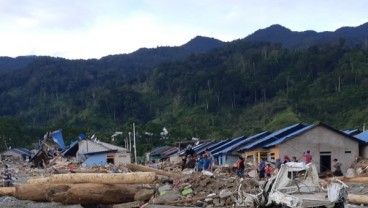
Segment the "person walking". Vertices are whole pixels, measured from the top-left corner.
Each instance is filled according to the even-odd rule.
[[[243,178],[244,176],[244,171],[245,167],[244,162],[244,158],[241,156],[239,156],[237,162],[237,168],[236,173],[238,177]]]
[[[260,180],[263,180],[261,179],[265,178],[265,161],[261,158],[260,162],[258,166],[258,171]]]
[[[271,177],[272,173],[272,169],[271,164],[267,164],[265,171],[266,173],[266,175],[269,179]]]
[[[343,174],[341,170],[342,163],[338,161],[338,159],[336,158],[332,161],[334,162],[333,166],[335,169],[335,171],[333,173],[334,176],[343,176]]]

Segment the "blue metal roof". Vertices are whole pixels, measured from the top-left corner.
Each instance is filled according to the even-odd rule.
[[[197,145],[192,146],[192,149],[196,151],[198,149],[202,147],[210,144],[210,142],[203,142],[205,143],[201,143]],[[186,148],[182,149],[181,149],[178,154],[178,155],[182,156],[184,155],[186,150],[188,149]]]
[[[253,142],[270,134],[271,134],[270,132],[266,131],[259,133],[255,135],[251,136],[240,142],[238,146],[231,148],[233,149],[231,149],[227,151],[232,151],[237,149],[237,151],[243,151],[243,149],[242,148]],[[222,152],[218,152],[221,153],[227,153],[223,151],[220,151]]]
[[[29,155],[31,155],[31,151],[27,150],[29,149],[21,148],[13,148],[10,150],[12,150],[17,153],[23,155],[31,156]]]
[[[167,146],[162,146],[160,147],[154,148],[150,153],[150,155],[155,155],[160,154],[160,153],[169,149],[173,147]]]
[[[353,130],[348,130],[342,131],[346,134],[351,135],[355,135],[360,133],[362,132],[358,129],[351,129]]]
[[[316,124],[312,124],[312,125],[307,126],[301,129],[295,131],[283,137],[277,137],[280,138],[272,142],[265,145],[263,146],[267,148],[268,147],[274,146],[283,142],[289,138],[290,138],[297,135],[302,133],[316,126]]]
[[[233,139],[226,143],[220,146],[212,151],[211,152],[214,156],[221,153],[226,153],[239,146],[246,138],[247,137],[243,136],[241,137],[240,137]]]
[[[57,130],[51,133],[52,138],[54,142],[58,144],[60,148],[64,151],[66,148],[62,134],[62,130],[60,129],[61,130]]]
[[[269,143],[269,142],[273,142],[280,138],[285,137],[285,136],[294,132],[305,127],[306,126],[300,123],[299,123],[288,127],[284,128],[273,133],[254,142],[247,145],[242,148],[242,150],[248,150],[254,148],[256,148]]]
[[[212,155],[212,151],[217,148],[230,141],[229,139],[225,139],[227,140],[218,141],[201,150],[202,151],[199,151],[196,153],[201,155],[205,153],[204,152],[206,151],[207,148],[211,153]]]
[[[354,136],[356,138],[366,143],[368,143],[368,131],[365,131],[359,134]]]

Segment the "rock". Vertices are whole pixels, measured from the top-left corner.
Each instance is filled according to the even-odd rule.
[[[233,193],[225,189],[221,190],[221,192],[219,193],[219,197],[221,198],[225,198],[231,196]]]
[[[143,189],[141,190],[135,194],[134,199],[134,200],[139,201],[146,201],[150,199],[154,194],[155,191],[152,189]]]
[[[170,190],[165,192],[167,193],[161,196],[156,197],[158,198],[153,199],[153,203],[156,204],[164,204],[166,203],[175,201],[180,198],[181,195],[180,194],[178,190]]]

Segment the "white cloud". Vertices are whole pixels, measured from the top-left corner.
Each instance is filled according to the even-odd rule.
[[[37,55],[49,55],[70,58],[98,58],[111,54],[129,53],[142,47],[171,46],[181,45],[197,35],[212,37],[225,41],[243,38],[257,30],[275,24],[280,24],[296,31],[310,30],[323,31],[331,31],[343,26],[356,26],[368,21],[365,11],[368,5],[367,0],[357,0],[353,2],[341,0],[308,1],[266,0],[232,0],[228,1],[218,0],[179,0],[175,1],[167,0],[93,0],[85,1],[65,0],[61,1],[57,0],[0,0],[0,46],[0,56]]]

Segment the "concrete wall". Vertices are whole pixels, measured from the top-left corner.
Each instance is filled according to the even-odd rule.
[[[130,153],[122,152],[119,152],[115,153],[114,157],[115,165],[122,164],[127,164],[131,163],[131,157]]]
[[[320,154],[330,154],[332,159],[337,158],[342,164],[342,170],[344,174],[354,160],[359,154],[359,147],[358,142],[348,137],[331,130],[322,126],[318,126],[314,128],[283,143],[278,145],[279,149],[279,155],[282,160],[285,155],[288,155],[291,159],[294,155],[300,161],[298,162],[305,161],[303,154],[306,150],[310,150],[313,158],[312,159],[316,165],[319,172],[321,170],[320,165]],[[332,170],[335,170],[331,167],[329,168]],[[332,160],[331,162],[331,166],[333,165]]]
[[[365,144],[364,146],[363,144],[360,150],[360,156],[364,158],[368,158],[368,144]]]
[[[20,154],[11,150],[5,150],[7,151],[3,151],[0,155],[1,160],[5,160],[3,159],[11,157],[13,159],[23,160],[23,156]]]

